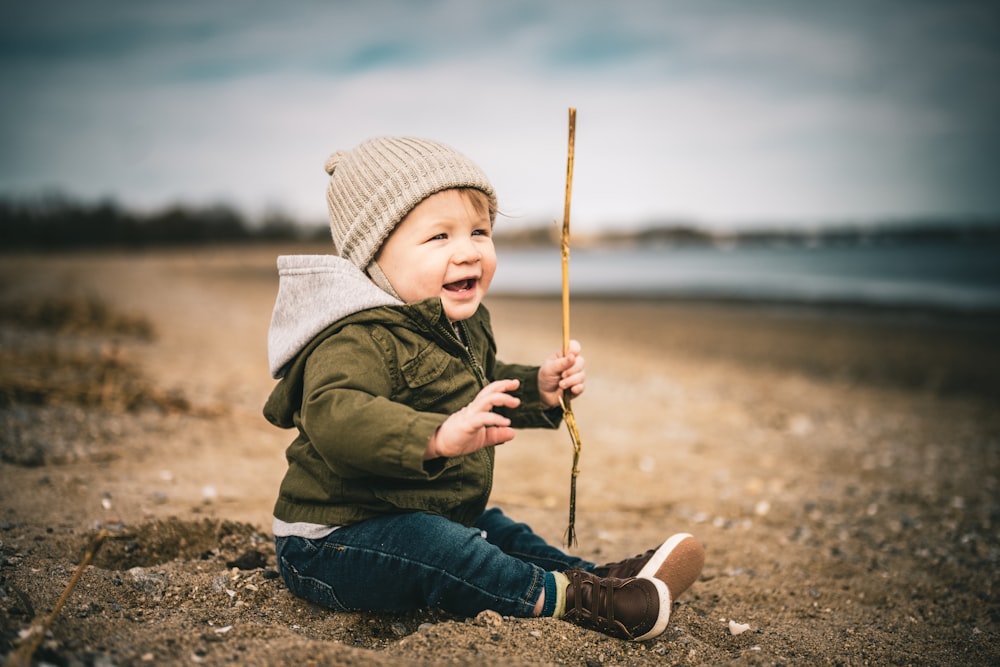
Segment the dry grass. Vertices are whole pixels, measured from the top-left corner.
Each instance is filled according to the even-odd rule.
[[[121,350],[121,343],[128,341],[147,342],[153,340],[155,331],[147,319],[116,312],[96,296],[10,301],[0,304],[0,328],[3,344],[0,354],[0,407],[15,404],[42,406],[71,404],[114,412],[127,412],[149,407],[170,411],[188,411],[191,407],[184,397],[175,392],[159,391],[146,381],[135,364],[127,360]]]
[[[0,303],[0,323],[12,323],[24,328],[65,333],[79,333],[122,336],[144,341],[153,341],[155,333],[151,324],[146,318],[117,312],[95,295],[79,296],[53,297],[32,300],[22,299]]]

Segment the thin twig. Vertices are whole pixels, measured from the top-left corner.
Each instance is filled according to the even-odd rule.
[[[60,597],[55,604],[50,614],[39,623],[35,623],[28,629],[28,633],[23,642],[11,656],[7,663],[7,667],[18,667],[31,665],[33,656],[37,650],[42,640],[51,628],[56,618],[84,572],[104,541],[111,534],[105,529],[101,529],[90,543],[78,566]]]
[[[561,241],[562,277],[562,293],[563,355],[568,354],[570,337],[569,296],[569,273],[568,269],[570,252],[570,206],[571,202],[576,120],[576,109],[570,106],[569,114],[568,151],[565,202]],[[566,538],[567,547],[575,546],[577,542],[575,527],[576,501],[576,483],[579,472],[578,466],[582,447],[569,396],[565,394],[561,401],[564,413],[564,417],[574,449],[569,502],[569,517]]]
[[[561,242],[562,274],[562,322],[563,344],[562,350],[564,355],[568,352],[570,338],[569,295],[569,274],[568,269],[570,253],[570,216],[575,145],[576,109],[571,107],[569,111],[569,125],[565,198]]]

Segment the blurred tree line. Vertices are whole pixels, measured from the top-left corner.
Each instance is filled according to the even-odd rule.
[[[193,206],[175,205],[151,213],[141,214],[127,210],[108,200],[91,203],[80,202],[58,195],[50,195],[33,199],[0,199],[0,248],[7,250],[36,250],[85,248],[138,248],[159,246],[263,241],[308,240],[328,233],[328,229],[303,227],[281,213],[267,213],[260,222],[252,224],[235,209],[225,205]]]
[[[261,241],[329,241],[329,228],[324,224],[309,226],[300,224],[280,212],[268,212],[258,221],[250,222],[235,209],[225,205],[195,206],[179,204],[149,213],[142,214],[122,208],[110,199],[86,204],[60,195],[48,195],[30,199],[0,199],[0,250],[56,250],[102,248],[136,248],[214,243],[247,243]],[[948,220],[940,219],[910,220],[833,225],[814,229],[779,227],[720,232],[674,221],[651,223],[642,228],[617,231],[612,227],[580,238],[583,245],[643,244],[702,245],[723,243],[762,244],[815,243],[852,245],[876,242],[946,242],[961,239],[993,244],[1000,244],[1000,220],[990,219]],[[509,246],[558,246],[558,226],[535,221],[513,227],[508,225],[498,226],[495,241]]]

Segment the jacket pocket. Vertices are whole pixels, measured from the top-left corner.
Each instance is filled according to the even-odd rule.
[[[454,368],[453,364],[459,362],[436,346],[429,344],[400,366],[400,371],[405,386],[404,393],[395,398],[417,410],[443,413],[452,411],[463,404],[453,402],[461,373],[461,368]]]
[[[410,359],[402,364],[401,371],[407,386],[412,389],[423,387],[439,379],[452,361],[452,357],[434,345],[427,345]]]

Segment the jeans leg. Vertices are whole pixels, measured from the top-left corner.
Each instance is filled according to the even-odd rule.
[[[491,609],[505,615],[525,617],[530,615],[550,576],[542,567],[507,554],[482,537],[480,529],[466,527],[436,515],[416,513],[381,517],[338,529],[319,541],[296,537],[276,538],[279,570],[290,590],[298,596],[336,610],[363,610],[406,611],[424,608],[438,608],[457,615],[473,616],[483,610]]]
[[[486,532],[486,539],[504,552],[521,560],[538,566],[547,571],[563,571],[576,568],[592,571],[596,565],[589,561],[569,555],[549,544],[534,532],[527,524],[513,521],[498,508],[492,508],[485,511],[476,522],[476,527]]]

